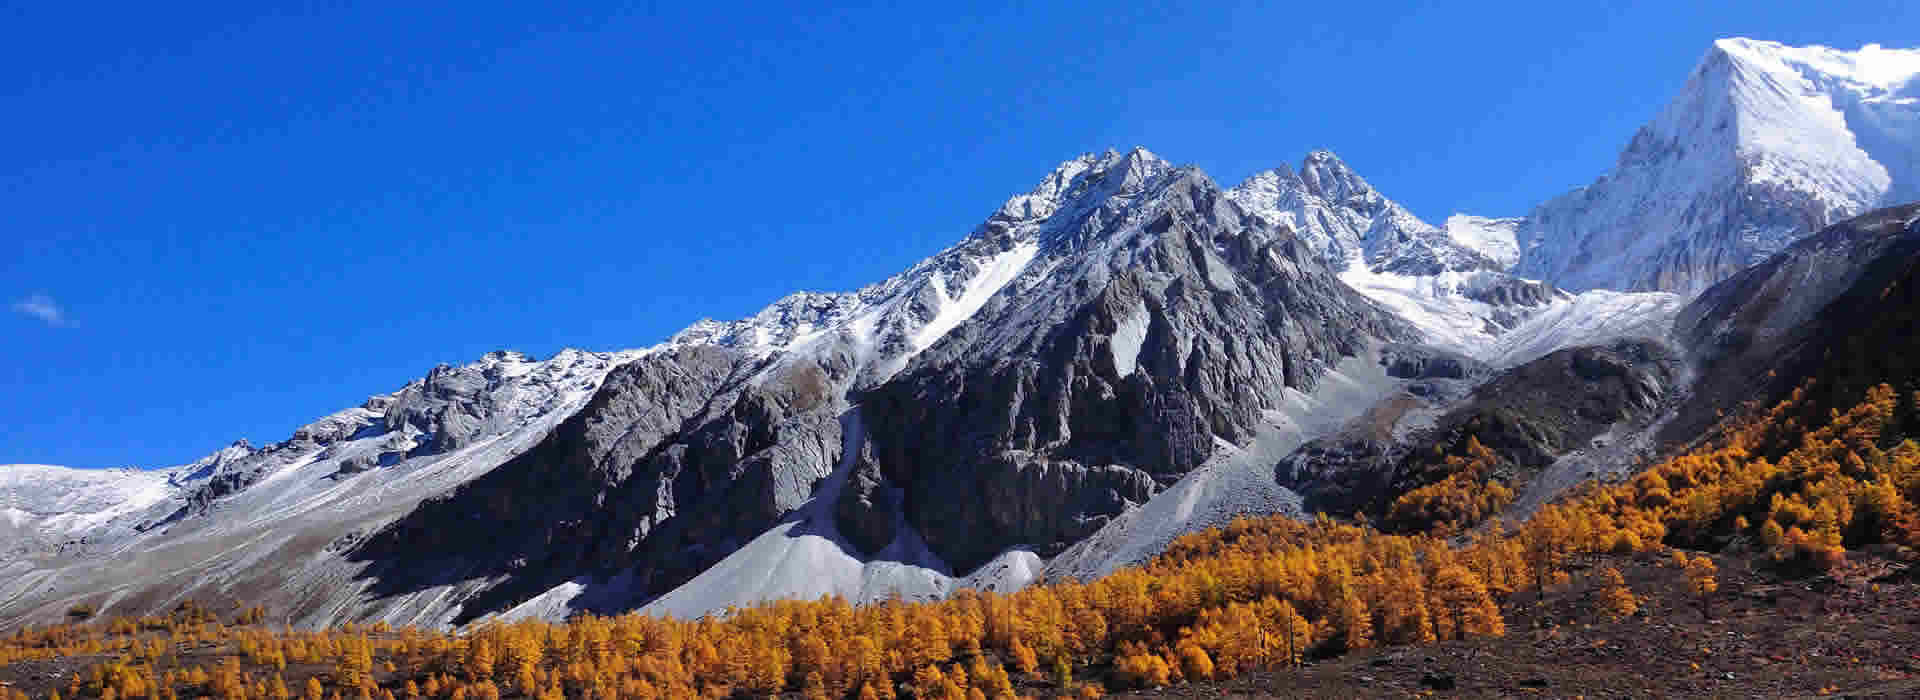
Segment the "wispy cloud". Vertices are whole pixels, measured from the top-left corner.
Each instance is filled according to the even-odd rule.
[[[73,321],[67,317],[64,311],[52,297],[43,293],[37,293],[12,303],[11,310],[39,320],[53,327],[69,327],[74,325]]]

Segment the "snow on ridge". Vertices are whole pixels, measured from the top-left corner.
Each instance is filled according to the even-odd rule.
[[[1143,147],[1135,147],[1126,153],[1108,149],[1104,154],[1087,153],[1064,162],[1050,173],[1031,191],[1011,197],[996,213],[993,217],[1013,221],[1042,221],[1051,217],[1085,185],[1085,176],[1120,169],[1148,171],[1171,167],[1168,163]]]
[[[139,470],[130,468],[88,469],[36,464],[0,464],[0,509],[15,527],[25,527],[31,522],[35,534],[44,537],[62,537],[81,533],[122,515],[140,510],[166,498],[173,492],[168,472]]]
[[[750,318],[726,322],[703,319],[672,337],[664,346],[714,345],[732,348],[770,362],[758,377],[770,377],[783,364],[838,350],[851,350],[862,376],[855,384],[869,386],[887,380],[913,358],[982,310],[991,298],[1027,275],[1034,261],[1061,251],[1060,240],[1075,232],[1061,222],[1072,221],[1096,208],[1121,206],[1176,168],[1142,147],[1123,152],[1088,153],[1061,163],[1031,191],[1013,197],[963,240],[894,276],[850,293],[799,292],[786,296]]]
[[[1529,318],[1482,350],[1479,358],[1497,367],[1517,366],[1564,348],[1597,344],[1621,338],[1643,338],[1665,341],[1671,339],[1673,322],[1686,300],[1680,295],[1662,292],[1619,292],[1608,290],[1592,290],[1572,297]]]
[[[949,299],[943,283],[936,287],[942,303],[936,316],[915,335],[913,346],[914,351],[924,350],[948,332],[977,313],[989,298],[1022,273],[1039,251],[1038,243],[1025,240],[1012,248],[982,262],[960,296]]]
[[[1920,75],[1920,49],[1890,49],[1876,43],[1869,43],[1854,51],[1818,45],[1791,46],[1778,42],[1738,37],[1730,37],[1714,41],[1717,50],[1740,55],[1749,60],[1777,61],[1804,66],[1809,72],[1855,83],[1866,88],[1888,91],[1897,89]]]
[[[1524,219],[1519,217],[1505,218],[1493,218],[1455,213],[1445,221],[1444,228],[1449,238],[1454,242],[1485,255],[1504,268],[1510,268],[1517,263],[1521,255],[1516,234]]]
[[[26,521],[22,513],[35,514],[49,537],[109,528],[126,535],[135,524],[164,514],[155,510],[175,507],[191,491],[219,474],[237,470],[260,470],[261,484],[279,480],[326,454],[355,454],[346,445],[378,442],[386,433],[383,410],[403,392],[422,385],[425,379],[416,379],[392,393],[374,395],[361,405],[344,409],[297,428],[287,440],[257,449],[242,439],[185,465],[156,468],[89,469],[46,465],[0,465],[0,510],[8,510],[16,523]],[[608,370],[651,351],[637,350],[603,353],[566,349],[541,362],[516,351],[496,351],[463,366],[440,365],[431,372],[478,370],[496,378],[501,383],[489,391],[497,393],[505,408],[495,432],[510,432],[546,415],[583,402]],[[326,461],[330,470],[339,470],[341,457]]]

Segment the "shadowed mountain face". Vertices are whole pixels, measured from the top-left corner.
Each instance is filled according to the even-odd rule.
[[[739,509],[738,523],[766,525],[776,514],[752,507],[769,501],[771,470],[734,469],[749,456],[765,451],[773,442],[781,403],[817,402],[820,397],[775,397],[742,382],[750,363],[740,353],[722,348],[696,347],[652,355],[614,370],[587,406],[529,451],[446,494],[428,500],[354,549],[350,558],[373,563],[363,575],[374,579],[373,594],[386,596],[474,579],[499,581],[463,609],[460,621],[531,595],[589,570],[605,573],[635,560],[637,550],[615,545],[641,541],[659,528],[679,530],[706,511]]]
[[[1920,269],[1920,203],[1875,211],[1834,225],[1800,241],[1779,254],[1712,287],[1684,309],[1676,321],[1675,335],[1689,350],[1701,376],[1678,418],[1662,431],[1663,442],[1692,441],[1715,421],[1716,416],[1750,402],[1773,404],[1814,375],[1824,379],[1807,387],[1820,406],[1850,405],[1869,386],[1887,381],[1902,389],[1920,372],[1920,360],[1913,351],[1916,330],[1916,274]]]

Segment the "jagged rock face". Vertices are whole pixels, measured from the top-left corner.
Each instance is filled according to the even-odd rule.
[[[1525,249],[1515,272],[1577,291],[1592,289],[1661,290],[1693,295],[1827,224],[1913,195],[1920,109],[1913,98],[1920,89],[1920,52],[1869,48],[1848,51],[1731,39],[1716,42],[1695,70],[1681,94],[1628,144],[1613,172],[1592,184],[1541,205],[1529,216],[1519,236]]]
[[[739,352],[712,346],[694,346],[650,355],[613,371],[591,402],[533,449],[448,494],[425,503],[357,548],[351,557],[375,563],[368,571],[380,593],[408,591],[456,580],[499,578],[464,606],[460,619],[498,610],[575,577],[631,571],[637,582],[630,605],[673,588],[800,505],[840,459],[841,433],[825,368],[789,365],[778,375],[758,383],[746,381],[762,364]]]
[[[1544,307],[1556,298],[1558,291],[1550,284],[1507,276],[1501,276],[1485,284],[1466,286],[1461,293],[1468,298],[1498,307]]]
[[[422,441],[412,449],[414,455],[445,453],[471,444],[475,436],[499,429],[495,422],[509,399],[494,390],[531,361],[522,354],[508,351],[491,352],[481,363],[459,366],[439,365],[422,380],[411,384],[385,402],[383,420],[388,431],[410,430],[419,432]]]
[[[1411,330],[1340,284],[1312,250],[1285,231],[1245,214],[1202,175],[1139,158],[1094,175],[1083,186],[1116,188],[1094,206],[1054,207],[1041,237],[1045,275],[1018,281],[1020,296],[995,297],[981,313],[915,359],[896,379],[861,397],[885,482],[903,490],[908,517],[932,549],[961,571],[1016,543],[1032,546],[1044,556],[1090,533],[1122,509],[1209,458],[1217,439],[1243,443],[1284,387],[1309,388],[1329,363],[1356,352],[1366,337],[1411,337]],[[1017,236],[1017,220],[1003,212],[980,235]]]
[[[839,531],[864,553],[876,553],[896,540],[899,534],[898,524],[903,521],[905,505],[902,491],[889,482],[874,456],[871,442],[861,442],[861,452],[856,456],[855,469],[837,503],[834,515]]]
[[[1395,497],[1445,476],[1436,466],[1472,437],[1493,451],[1504,465],[1495,476],[1521,483],[1570,452],[1586,447],[1597,437],[1621,425],[1646,426],[1659,417],[1682,384],[1684,369],[1678,354],[1662,344],[1648,341],[1620,341],[1605,345],[1565,349],[1493,375],[1463,399],[1451,402],[1443,392],[1432,392],[1389,398],[1363,421],[1338,434],[1315,440],[1281,461],[1275,469],[1279,480],[1302,493],[1310,510],[1344,514],[1361,513],[1379,515]],[[1398,348],[1382,357],[1394,374],[1411,378],[1464,378],[1469,381],[1486,375],[1485,367],[1460,366],[1458,361],[1422,348]],[[1423,407],[1445,410],[1430,426],[1405,429],[1400,424]]]
[[[1381,361],[1389,376],[1400,379],[1419,380],[1471,380],[1483,377],[1490,373],[1492,369],[1483,363],[1463,355],[1427,346],[1395,343],[1384,346],[1380,351]]]

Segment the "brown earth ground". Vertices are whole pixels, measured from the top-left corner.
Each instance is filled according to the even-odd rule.
[[[1920,698],[1920,570],[1882,557],[1859,556],[1829,575],[1787,577],[1733,557],[1718,557],[1720,590],[1708,597],[1709,618],[1686,588],[1682,572],[1658,556],[1604,556],[1575,563],[1574,583],[1546,594],[1518,593],[1502,605],[1509,632],[1504,638],[1365,650],[1288,669],[1253,672],[1232,680],[1199,682],[1147,690],[1110,689],[1109,698],[1358,698],[1391,697],[1528,698],[1800,698],[1805,697]],[[1641,613],[1619,622],[1597,622],[1585,576],[1605,566],[1619,567],[1634,592],[1643,598]],[[1050,684],[1035,684],[1023,691],[1038,695],[1058,692]]]

